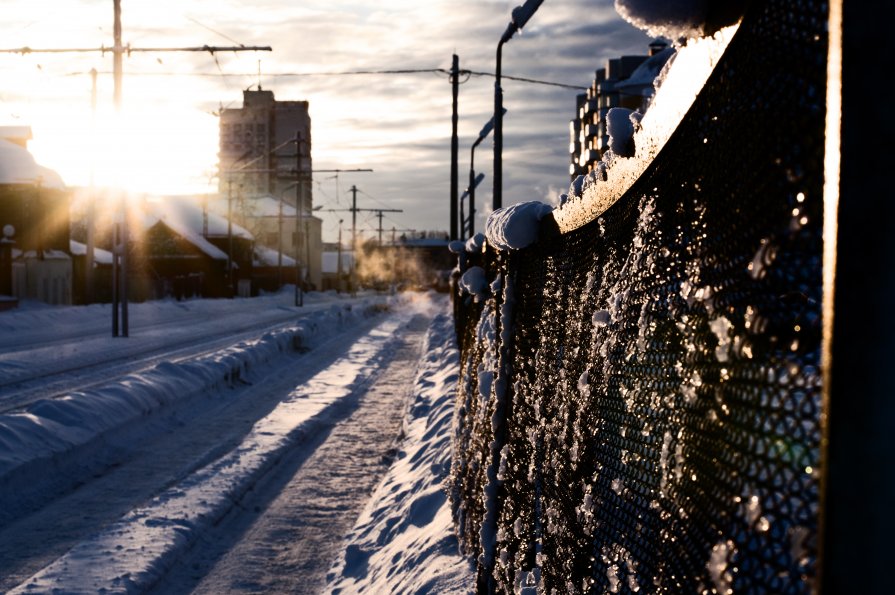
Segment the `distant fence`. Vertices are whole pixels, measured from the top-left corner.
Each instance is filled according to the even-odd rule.
[[[599,219],[563,235],[548,216],[537,244],[517,252],[468,254],[466,266],[482,265],[494,290],[481,301],[457,294],[455,309],[462,368],[450,485],[454,515],[465,553],[477,561],[479,591],[511,592],[530,587],[542,592],[697,593],[807,593],[817,575],[821,416],[822,195],[826,68],[826,7],[822,2],[756,1],[695,104],[662,152],[635,185]]]

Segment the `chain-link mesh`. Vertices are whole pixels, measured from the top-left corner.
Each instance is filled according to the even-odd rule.
[[[827,6],[819,2],[774,0],[754,4],[698,99],[665,148],[637,183],[599,219],[563,236],[544,225],[539,243],[523,251],[485,260],[491,277],[505,280],[488,303],[461,305],[458,326],[463,352],[451,485],[454,509],[466,553],[479,561],[479,589],[511,592],[530,585],[546,592],[695,593],[809,593],[816,572],[819,486],[822,199]],[[505,375],[501,386],[481,382],[482,374]],[[511,334],[498,332],[511,321]]]

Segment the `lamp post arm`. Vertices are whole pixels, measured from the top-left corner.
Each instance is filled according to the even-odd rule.
[[[507,30],[497,46],[496,55],[495,80],[495,100],[493,138],[494,155],[493,176],[493,209],[496,210],[502,207],[502,147],[503,143],[502,130],[503,104],[501,82],[501,64],[503,43],[511,37],[515,29],[511,22]]]

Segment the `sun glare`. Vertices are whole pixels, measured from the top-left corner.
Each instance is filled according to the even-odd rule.
[[[205,192],[211,186],[217,150],[217,120],[212,115],[173,106],[156,106],[137,104],[117,112],[112,109],[100,109],[95,116],[88,113],[79,118],[63,113],[53,114],[34,127],[34,138],[30,147],[38,162],[57,171],[69,186],[87,186],[93,181],[94,185],[119,188],[131,192],[166,194],[188,191]]]

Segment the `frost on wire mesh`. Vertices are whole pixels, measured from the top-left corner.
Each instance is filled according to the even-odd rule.
[[[826,6],[821,2],[775,0],[753,3],[733,41],[688,115],[654,162],[628,192],[596,220],[566,234],[544,233],[532,247],[502,255],[486,250],[481,263],[490,278],[512,279],[512,294],[497,291],[485,304],[458,304],[458,331],[463,351],[450,490],[464,552],[477,562],[480,590],[501,592],[808,593],[816,576],[819,492],[821,389],[820,382],[823,141],[826,53]],[[505,374],[504,419],[494,419],[496,400],[480,394],[479,374]],[[501,300],[514,299],[511,333],[501,333]],[[495,351],[508,352],[503,371],[493,369]]]

